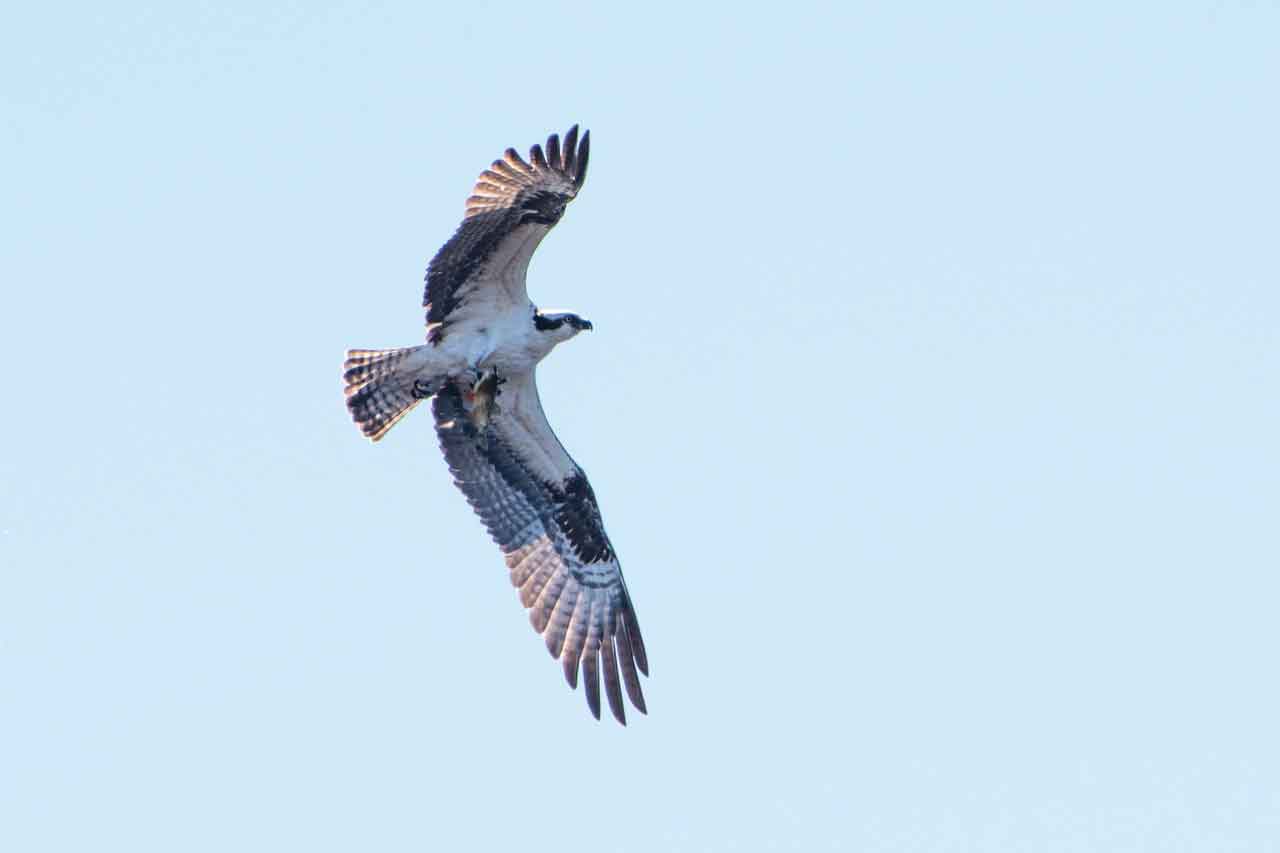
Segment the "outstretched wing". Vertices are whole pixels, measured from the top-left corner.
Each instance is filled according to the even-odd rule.
[[[551,655],[561,661],[568,684],[576,689],[580,667],[588,706],[598,720],[601,711],[599,672],[603,669],[605,691],[613,716],[625,725],[622,688],[642,713],[646,708],[637,671],[649,675],[643,640],[616,556],[605,532],[594,494],[582,470],[569,457],[546,422],[532,372],[506,380],[496,397],[499,410],[481,431],[474,426],[462,388],[453,383],[436,395],[433,406],[440,445],[456,482],[502,551],[514,585],[536,631],[543,635]]]
[[[563,147],[557,134],[548,138],[545,152],[540,145],[532,146],[528,163],[512,148],[480,175],[467,202],[464,220],[450,240],[440,249],[428,267],[424,300],[428,324],[447,323],[458,319],[457,314],[474,304],[476,310],[491,310],[496,305],[528,303],[525,278],[530,257],[546,233],[555,225],[584,182],[589,154],[589,131],[579,139],[576,124],[565,136]]]

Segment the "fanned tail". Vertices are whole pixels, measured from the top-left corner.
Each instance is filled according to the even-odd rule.
[[[354,349],[347,352],[343,375],[347,408],[364,435],[376,442],[418,403],[434,394],[438,389],[438,382],[423,379],[421,358],[414,357],[426,351],[428,344],[409,347],[378,350]]]

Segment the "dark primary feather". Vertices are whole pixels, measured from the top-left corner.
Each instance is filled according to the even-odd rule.
[[[545,155],[541,146],[533,145],[528,163],[512,148],[478,177],[467,203],[463,223],[429,263],[424,298],[428,323],[442,323],[465,298],[465,285],[482,270],[505,240],[524,228],[540,226],[552,227],[583,185],[589,154],[589,131],[578,142],[578,128],[575,124],[565,136],[563,149],[557,135],[548,137]]]
[[[439,441],[454,479],[504,554],[513,582],[536,630],[544,636],[550,655],[561,660],[568,683],[575,688],[581,671],[587,703],[597,720],[601,713],[600,674],[603,668],[605,697],[615,718],[625,725],[623,688],[637,710],[647,712],[638,673],[648,674],[648,664],[635,613],[592,492],[580,468],[564,483],[547,483],[539,479],[512,448],[508,435],[521,427],[509,415],[501,414],[481,433],[472,423],[458,385],[450,384],[434,398],[433,407]]]

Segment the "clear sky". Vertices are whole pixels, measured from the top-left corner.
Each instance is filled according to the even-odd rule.
[[[0,847],[7,851],[555,850],[1268,851],[1280,844],[1280,691],[1276,677],[1280,486],[1280,10],[1272,3],[1023,4],[734,4],[230,4],[24,4],[8,11],[0,40],[1,338],[8,361],[0,436]],[[450,482],[424,410],[372,447],[347,420],[338,377],[344,348],[419,343],[422,271],[457,223],[474,176],[508,145],[523,149],[578,121],[593,131],[590,178],[530,268],[532,298],[588,316],[596,328],[555,352],[538,373],[550,421],[590,476],[627,575],[650,652],[649,717],[597,724],[530,629],[495,548]]]

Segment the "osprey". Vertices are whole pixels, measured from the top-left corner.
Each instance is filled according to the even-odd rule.
[[[431,398],[437,436],[453,478],[502,551],[513,585],[553,658],[560,659],[568,684],[576,690],[580,668],[587,702],[594,717],[600,719],[600,670],[611,712],[625,726],[622,687],[638,711],[647,712],[637,671],[648,675],[647,658],[632,604],[590,483],[553,433],[541,406],[535,380],[536,365],[556,346],[593,326],[574,313],[540,311],[528,298],[525,276],[532,253],[582,187],[588,163],[589,131],[579,138],[576,124],[561,141],[556,134],[531,149],[528,163],[512,148],[480,175],[467,202],[463,223],[429,263],[424,300],[427,327],[426,344],[385,350],[349,349],[344,366],[346,405],[364,435],[376,442],[420,401]]]

